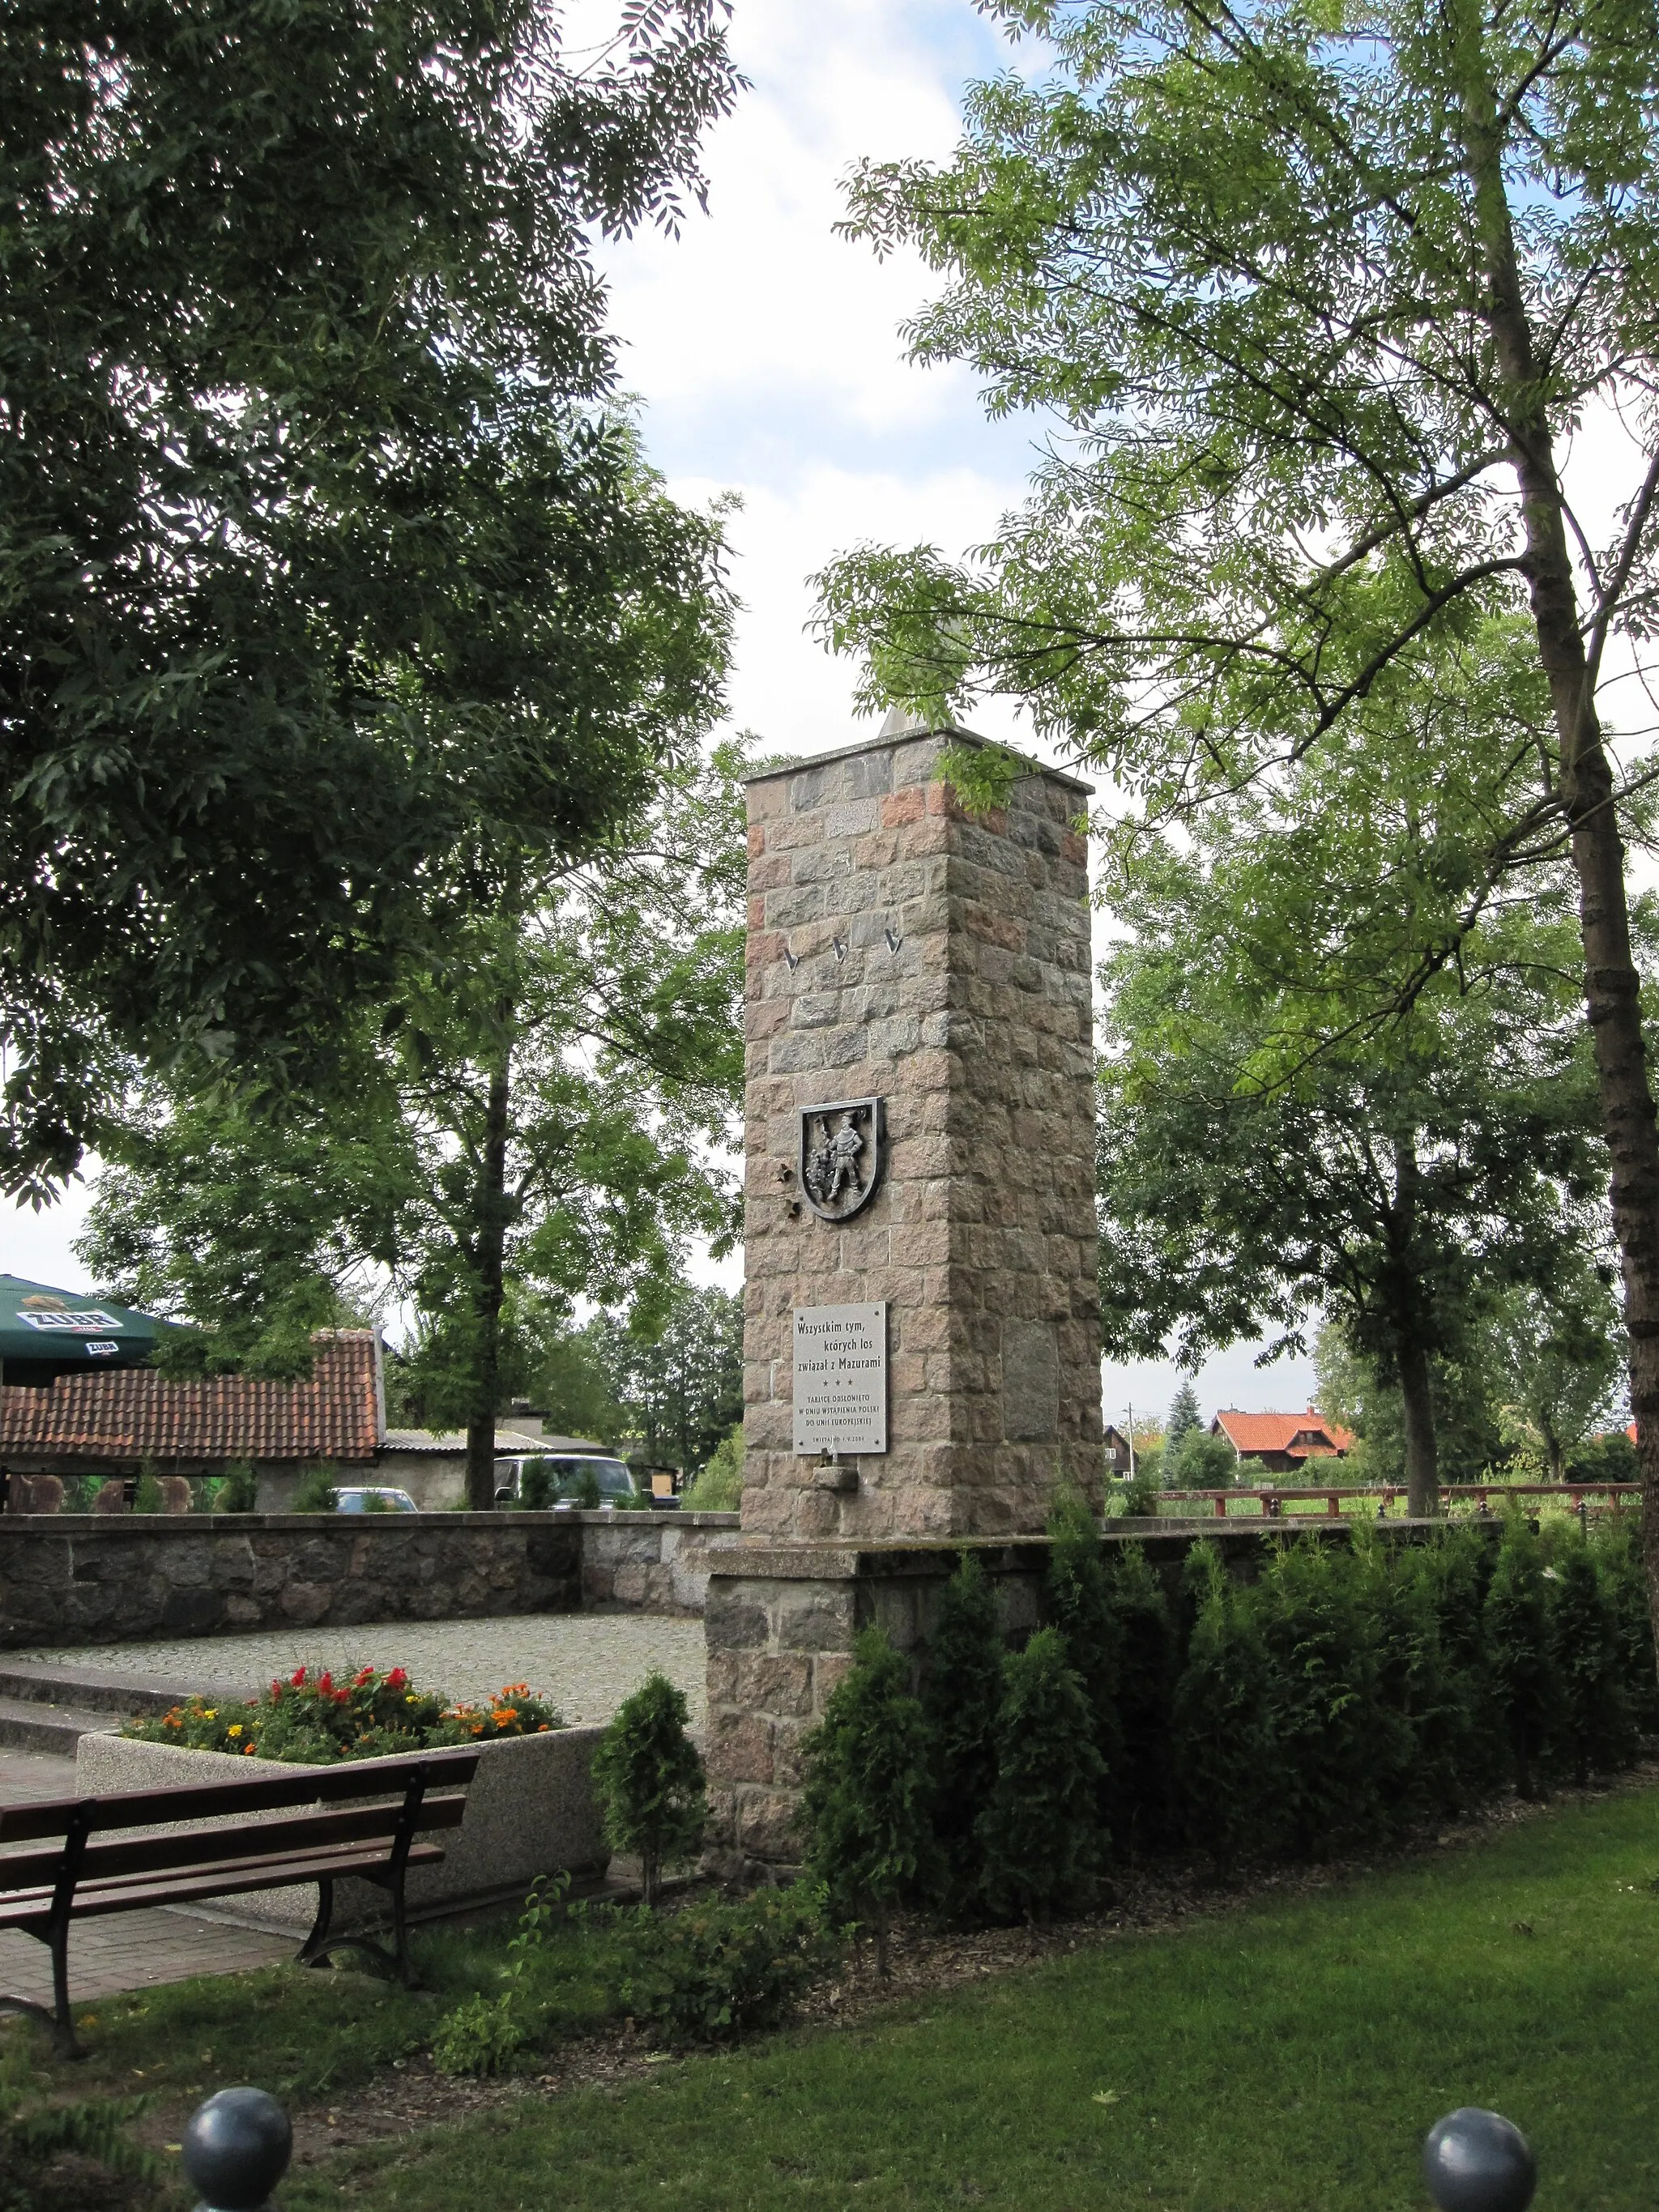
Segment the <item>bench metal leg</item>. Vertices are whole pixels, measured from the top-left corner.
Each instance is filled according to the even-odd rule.
[[[296,1954],[296,1963],[307,1966],[319,1966],[325,1963],[331,1953],[327,1940],[332,1917],[334,1885],[331,1877],[323,1877],[319,1879],[319,1907],[313,1926]]]
[[[0,2010],[13,2010],[37,2019],[51,2028],[56,2053],[63,2058],[79,2059],[85,2055],[76,2037],[69,1990],[67,1954],[69,1924],[66,1919],[27,1926],[21,1930],[46,1944],[52,1954],[54,2002],[52,2008],[7,1994],[0,1993]]]

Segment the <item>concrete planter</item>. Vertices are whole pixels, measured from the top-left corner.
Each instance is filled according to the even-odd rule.
[[[405,1893],[411,1911],[426,1913],[501,1894],[526,1892],[537,1875],[565,1869],[577,1874],[603,1873],[611,1856],[590,1778],[590,1763],[604,1729],[596,1724],[483,1743],[462,1826],[444,1838],[447,1855],[442,1864],[410,1870]],[[241,1777],[293,1773],[288,1764],[93,1733],[81,1737],[76,1755],[76,1793],[88,1795],[200,1784]],[[304,1933],[318,1906],[314,1883],[289,1888],[234,1895],[220,1901],[220,1909],[237,1918]],[[349,1880],[337,1887],[336,1925],[349,1929],[385,1917],[385,1894],[369,1883]]]

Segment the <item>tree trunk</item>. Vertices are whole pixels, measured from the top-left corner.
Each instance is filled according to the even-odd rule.
[[[1414,1343],[1401,1351],[1398,1361],[1403,1402],[1405,1456],[1408,1515],[1420,1519],[1438,1516],[1440,1496],[1436,1436],[1429,1360],[1421,1346]]]
[[[1437,1439],[1429,1361],[1420,1331],[1422,1287],[1413,1270],[1413,1244],[1419,1202],[1419,1168],[1414,1131],[1394,1139],[1395,1192],[1390,1234],[1394,1249],[1392,1297],[1395,1358],[1402,1394],[1408,1515],[1417,1518],[1437,1517],[1440,1500]]]
[[[507,1218],[506,1170],[510,1096],[506,1045],[491,1076],[488,1097],[478,1194],[474,1296],[477,1331],[473,1407],[467,1433],[467,1504],[471,1510],[489,1510],[495,1504],[495,1433],[500,1369],[500,1317],[503,1297]]]
[[[1500,126],[1477,30],[1465,73],[1465,137],[1486,267],[1486,313],[1504,386],[1499,396],[1522,501],[1527,583],[1542,666],[1548,683],[1560,754],[1561,792],[1578,890],[1586,1006],[1594,1046],[1604,1129],[1611,1156],[1611,1211],[1620,1255],[1632,1407],[1643,1490],[1643,1543],[1650,1611],[1659,1626],[1659,1139],[1640,1016],[1639,979],[1632,948],[1622,846],[1613,800],[1613,783],[1583,637],[1553,435],[1538,380],[1535,351],[1519,277],[1511,215],[1502,174]]]

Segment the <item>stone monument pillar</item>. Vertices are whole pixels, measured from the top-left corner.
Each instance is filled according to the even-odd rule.
[[[945,746],[982,742],[963,732],[929,732],[894,715],[875,739],[750,779],[747,1010],[744,1537],[777,1542],[1000,1535],[1039,1530],[1057,1484],[1097,1494],[1102,1454],[1087,845],[1072,827],[1090,787],[1033,763],[994,814],[970,817],[939,775]]]

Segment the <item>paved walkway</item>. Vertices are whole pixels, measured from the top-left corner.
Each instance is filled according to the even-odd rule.
[[[506,1685],[523,1680],[551,1700],[570,1724],[605,1721],[654,1667],[686,1693],[693,1726],[705,1718],[704,1632],[702,1620],[637,1614],[580,1614],[495,1618],[433,1623],[401,1622],[340,1628],[297,1629],[163,1642],[36,1649],[9,1654],[15,1658],[184,1678],[217,1686],[241,1686],[250,1693],[302,1664],[328,1666],[337,1676],[367,1664],[404,1667],[415,1685],[472,1702]]]
[[[200,1975],[240,1972],[292,1957],[294,1940],[247,1929],[177,1906],[77,1922],[70,1942],[70,1992],[77,2006],[112,1995]],[[0,1806],[75,1796],[75,1761],[67,1758],[0,1747]],[[0,1991],[50,2006],[52,2000],[51,1955],[44,1945],[22,1932],[0,1930]]]

